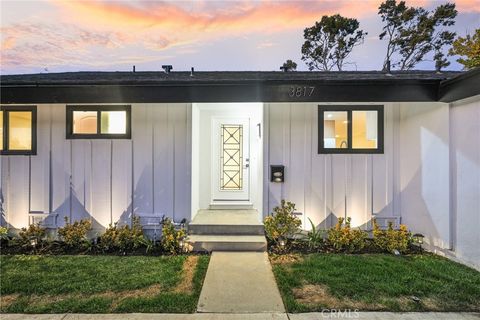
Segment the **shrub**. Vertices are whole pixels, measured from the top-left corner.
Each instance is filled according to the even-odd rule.
[[[295,234],[299,231],[299,227],[301,226],[301,221],[298,217],[294,215],[295,207],[294,203],[283,200],[281,202],[281,206],[273,208],[274,213],[270,216],[267,216],[264,221],[264,225],[267,238],[272,241],[278,246],[279,242],[282,240],[286,242]]]
[[[46,235],[46,228],[40,226],[40,222],[35,224],[30,224],[28,228],[22,228],[20,232],[19,233],[20,241],[22,245],[31,245],[35,246],[38,245],[42,245]]]
[[[359,229],[351,229],[350,222],[351,224],[351,218],[349,217],[345,220],[344,218],[340,217],[334,227],[328,230],[327,243],[332,247],[334,251],[338,252],[342,252],[355,253],[361,251],[365,247],[368,234],[366,232]]]
[[[407,253],[412,242],[412,238],[410,233],[405,225],[401,224],[398,230],[394,230],[392,221],[389,223],[387,230],[382,230],[378,225],[375,219],[373,221],[373,239],[374,245],[379,249],[391,253],[395,250],[397,250],[401,253]]]
[[[77,249],[81,249],[87,247],[89,243],[87,236],[88,231],[91,230],[92,224],[90,220],[84,219],[70,223],[69,222],[67,217],[65,217],[65,226],[58,229],[58,233],[61,239],[68,247]]]
[[[148,251],[151,246],[150,241],[145,238],[140,222],[140,217],[134,216],[132,220],[132,227],[127,225],[119,227],[117,223],[109,225],[104,234],[100,235],[98,247],[104,251],[110,252],[113,251],[119,251],[123,253],[136,250],[142,247],[146,247]]]
[[[170,218],[164,218],[162,222],[163,223],[162,230],[162,236],[161,243],[164,250],[172,254],[180,253],[183,249],[180,242],[184,240],[186,236],[186,232],[184,228],[176,229],[175,226]]]
[[[311,225],[311,230],[307,232],[306,237],[305,239],[308,245],[309,249],[314,250],[320,247],[323,243],[323,236],[325,231],[320,229],[317,229],[315,225],[313,223],[309,217],[308,219]]]
[[[8,229],[5,227],[1,227],[0,225],[0,240],[8,240]]]

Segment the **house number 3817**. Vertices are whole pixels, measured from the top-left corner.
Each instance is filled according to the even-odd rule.
[[[291,86],[289,92],[289,97],[293,97],[297,98],[304,97],[308,97],[312,96],[315,90],[315,87],[309,86],[310,87],[304,86]]]

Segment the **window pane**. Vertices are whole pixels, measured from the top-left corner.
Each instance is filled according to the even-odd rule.
[[[32,146],[32,112],[28,111],[11,111],[7,113],[9,118],[8,137],[8,142],[9,150],[31,150]]]
[[[97,134],[97,111],[73,111],[73,134]]]
[[[220,153],[221,160],[220,189],[223,190],[242,190],[243,174],[242,166],[243,166],[243,125],[231,125],[221,124],[221,155]]]
[[[324,148],[348,148],[348,116],[346,111],[324,111]]]
[[[126,120],[127,116],[125,111],[101,111],[101,134],[126,134],[127,129],[126,128]]]
[[[0,150],[3,150],[3,111],[0,111]]]
[[[352,111],[352,147],[355,149],[376,149],[377,147],[378,116],[378,111]]]

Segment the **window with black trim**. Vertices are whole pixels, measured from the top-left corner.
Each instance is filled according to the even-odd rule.
[[[344,106],[338,105],[319,105],[318,110],[318,153],[384,153],[384,118],[383,105],[348,105]]]
[[[0,154],[5,155],[36,155],[36,125],[37,119],[36,106],[0,106]]]
[[[66,133],[67,139],[131,139],[131,105],[108,105],[106,106],[67,106],[66,115],[67,131]]]

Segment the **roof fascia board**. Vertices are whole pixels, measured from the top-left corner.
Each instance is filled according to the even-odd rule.
[[[49,85],[27,86],[2,86],[1,95],[1,103],[150,103],[175,102],[359,102],[384,102],[437,101],[438,81],[427,80],[403,81],[324,81],[297,81],[293,82],[275,81],[232,83],[176,83],[149,85]]]

